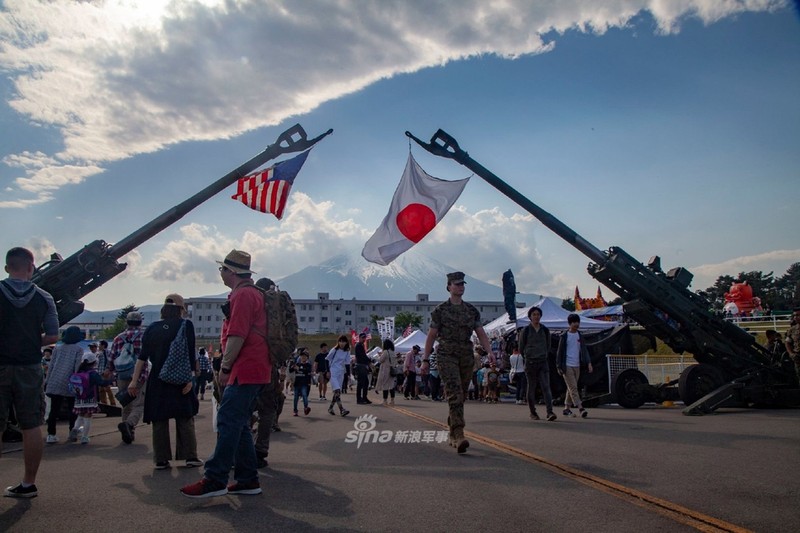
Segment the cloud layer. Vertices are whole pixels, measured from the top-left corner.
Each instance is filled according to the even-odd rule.
[[[481,54],[493,54],[509,58],[551,51],[559,34],[569,30],[599,33],[625,25],[645,11],[653,17],[660,33],[676,32],[685,17],[697,17],[706,24],[740,12],[776,9],[786,4],[778,0],[619,0],[612,2],[531,2],[523,0],[489,4],[480,0],[425,2],[389,1],[369,2],[206,0],[141,1],[127,0],[96,2],[9,0],[0,12],[0,68],[12,77],[16,93],[8,105],[35,124],[56,128],[64,144],[57,153],[29,152],[2,155],[4,164],[18,170],[19,176],[7,190],[0,208],[18,208],[50,200],[56,190],[102,172],[104,164],[185,141],[224,139],[307,112],[329,100],[358,91],[378,80]]]
[[[361,225],[347,214],[338,213],[332,202],[316,202],[303,192],[293,192],[284,219],[276,224],[271,218],[262,228],[239,235],[224,234],[216,227],[198,224],[188,224],[180,228],[180,238],[173,240],[148,263],[134,266],[134,275],[146,279],[168,282],[188,282],[213,285],[219,290],[219,279],[216,261],[222,258],[234,247],[249,251],[260,272],[268,272],[270,277],[277,279],[296,272],[308,265],[316,265],[344,251],[360,254],[361,247],[374,230]],[[519,291],[537,293],[552,290],[552,294],[568,294],[570,287],[560,276],[554,276],[543,266],[536,248],[534,229],[538,223],[529,215],[505,215],[497,208],[472,213],[462,206],[455,206],[446,217],[417,247],[420,252],[447,262],[447,258],[470,256],[495,259],[469,262],[469,275],[498,285],[500,272],[510,268],[514,271]],[[468,268],[460,265],[450,266]]]

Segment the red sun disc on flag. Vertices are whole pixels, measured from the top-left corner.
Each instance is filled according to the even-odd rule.
[[[397,214],[396,223],[399,230],[402,234],[412,242],[417,243],[425,237],[436,225],[436,217],[432,209],[424,205],[417,203],[412,203],[405,207]]]

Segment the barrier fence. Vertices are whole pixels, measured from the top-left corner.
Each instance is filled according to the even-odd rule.
[[[687,367],[697,363],[692,355],[659,355],[643,354],[639,355],[607,354],[609,386],[609,393],[612,393],[611,385],[615,376],[622,371],[628,369],[636,369],[643,373],[650,384],[664,383],[679,378],[682,371]]]

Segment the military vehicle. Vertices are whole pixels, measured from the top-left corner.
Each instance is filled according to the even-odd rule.
[[[664,342],[677,353],[690,352],[698,364],[688,366],[678,378],[665,383],[650,385],[645,374],[635,368],[623,370],[613,377],[610,390],[616,402],[624,407],[635,408],[647,402],[681,401],[685,404],[684,415],[697,415],[709,413],[720,407],[737,406],[775,407],[800,405],[800,389],[797,376],[791,365],[773,361],[770,354],[750,333],[710,312],[708,300],[688,289],[693,276],[686,268],[678,267],[663,272],[660,257],[654,256],[644,265],[619,247],[613,246],[605,251],[598,249],[558,219],[535,204],[470,157],[449,134],[439,129],[428,144],[406,131],[407,136],[433,155],[452,159],[471,170],[535,217],[592,261],[588,266],[588,273],[624,299],[624,313]]]

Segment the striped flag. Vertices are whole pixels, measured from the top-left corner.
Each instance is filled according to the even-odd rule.
[[[410,323],[404,330],[402,335],[404,338],[409,336],[412,332],[412,327]]]
[[[291,159],[279,163],[265,170],[254,173],[239,179],[237,183],[237,193],[231,198],[238,200],[252,209],[266,213],[273,213],[279,221],[282,217],[286,202],[294,180],[299,172],[307,157],[310,149]]]

